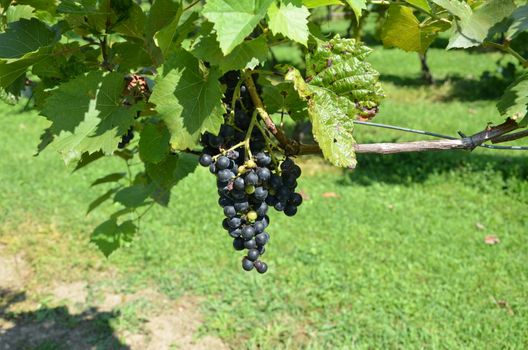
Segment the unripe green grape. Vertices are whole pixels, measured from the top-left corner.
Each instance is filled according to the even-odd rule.
[[[247,218],[250,222],[254,222],[257,218],[258,216],[256,212],[255,211],[252,211],[248,212],[246,216]]]

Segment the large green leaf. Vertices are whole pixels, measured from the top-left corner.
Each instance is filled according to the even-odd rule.
[[[366,4],[366,0],[345,0],[349,5],[352,9],[355,15],[358,22],[362,14],[362,10],[366,10],[367,9]]]
[[[281,34],[289,38],[306,46],[307,44],[309,34],[308,23],[308,18],[310,14],[309,10],[304,6],[296,6],[292,3],[288,3],[286,4],[281,2],[279,7],[274,3],[272,3],[268,10],[269,22],[268,22],[270,30],[275,34]]]
[[[114,196],[114,201],[119,203],[127,207],[137,207],[142,206],[152,191],[152,187],[144,184],[137,184],[131,186],[120,189]]]
[[[16,22],[10,23],[7,29],[4,33],[0,33],[0,58],[8,58],[6,59],[20,58],[28,53],[36,51],[42,47],[48,46],[54,42],[56,36],[54,32],[48,28],[45,24],[34,18],[30,19],[31,20],[23,19]]]
[[[181,0],[156,0],[152,5],[149,12],[146,25],[148,34],[152,35],[168,25],[181,15]]]
[[[512,13],[511,17],[513,21],[508,30],[506,34],[507,38],[511,40],[519,34],[524,31],[528,30],[528,5],[525,5],[518,8]]]
[[[91,72],[63,84],[46,99],[41,114],[52,122],[51,130],[57,136],[51,146],[62,154],[66,162],[79,159],[84,152],[92,153],[101,150],[108,155],[116,150],[121,137],[128,129],[133,122],[140,105],[128,106],[122,106],[122,94],[125,82],[123,74],[113,73],[105,75],[101,72]]]
[[[509,17],[516,8],[514,0],[490,0],[485,2],[474,10],[471,9],[467,3],[456,0],[431,0],[436,4],[444,8],[458,18],[454,32],[451,37],[447,48],[466,48],[480,45],[487,37],[490,29],[496,24],[502,21],[504,18]]]
[[[124,15],[124,18],[117,23],[112,29],[117,33],[119,33],[126,37],[129,37],[143,39],[145,32],[145,25],[147,18],[144,12],[139,5],[131,2],[131,5]]]
[[[223,121],[224,108],[221,100],[223,94],[218,79],[221,74],[219,70],[214,68],[210,69],[203,67],[197,59],[188,52],[182,49],[177,49],[171,54],[162,68],[163,74],[157,79],[157,83],[153,90],[150,101],[157,105],[156,109],[171,133],[171,143],[174,149],[185,149],[195,147],[201,134],[206,131],[217,133]]]
[[[528,73],[525,73],[508,87],[501,99],[496,106],[502,115],[515,119],[524,127],[528,125]]]
[[[166,157],[170,149],[170,134],[165,125],[162,123],[152,124],[150,123],[145,125],[140,135],[139,146],[139,154],[141,159],[145,162],[158,163]]]
[[[381,37],[384,45],[390,47],[392,46],[400,48],[406,51],[415,51],[423,54],[434,40],[437,37],[437,33],[448,28],[437,24],[423,26],[415,16],[411,7],[396,5],[391,5],[388,10],[386,20],[382,28]]]
[[[379,103],[383,95],[378,79],[378,74],[365,60],[370,50],[361,44],[352,39],[342,39],[337,36],[328,42],[318,41],[316,48],[306,56],[308,84],[297,70],[292,69],[286,74],[286,79],[292,82],[299,95],[307,101],[308,107],[308,113],[313,126],[313,134],[321,149],[325,158],[337,166],[344,167],[354,167],[356,163],[354,149],[353,122],[357,115],[366,115],[371,117],[377,112]]]
[[[34,17],[35,17],[34,8],[28,5],[19,5],[15,6],[12,6],[7,9],[6,14],[7,23],[10,23],[18,21],[21,19],[28,19],[28,20]]]
[[[107,257],[119,248],[132,241],[137,230],[136,224],[129,220],[118,225],[116,216],[99,225],[92,233],[90,240],[91,242],[96,244],[103,254]]]
[[[192,54],[198,58],[208,62],[213,65],[217,65],[222,72],[243,69],[252,69],[261,64],[267,59],[268,51],[268,47],[265,38],[262,36],[252,40],[247,40],[235,48],[231,53],[226,56],[223,54],[216,39],[216,35],[212,30],[212,24],[206,22],[202,27],[201,34],[193,43],[191,49]]]
[[[249,1],[231,0],[216,0],[212,1],[208,1],[204,7],[202,13],[214,26],[220,46],[224,54],[227,55],[251,33],[260,20],[264,18],[269,7],[273,0],[253,0]]]
[[[406,0],[404,1],[424,11],[429,13],[431,12],[431,8],[428,2],[428,0]]]

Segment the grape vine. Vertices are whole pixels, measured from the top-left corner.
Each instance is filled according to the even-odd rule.
[[[225,217],[223,225],[233,239],[235,248],[246,251],[242,264],[243,269],[265,272],[268,266],[260,259],[270,237],[268,207],[294,216],[303,199],[295,190],[301,169],[292,161],[302,154],[320,154],[334,166],[350,168],[356,167],[356,153],[388,153],[454,149],[471,150],[488,142],[505,142],[528,136],[525,130],[512,132],[528,126],[528,79],[525,38],[528,33],[528,5],[516,0],[471,1],[467,0],[257,0],[253,1],[223,0],[190,1],[186,0],[53,0],[0,0],[0,99],[9,104],[24,101],[26,107],[35,109],[48,123],[41,136],[37,154],[48,149],[58,152],[66,163],[79,170],[109,156],[121,159],[123,170],[96,179],[92,185],[109,187],[89,204],[88,213],[103,205],[113,213],[95,229],[89,238],[107,256],[132,242],[139,231],[141,219],[153,205],[169,206],[172,188],[201,164],[208,167],[216,177],[219,199]],[[497,50],[517,61],[515,81],[507,87],[497,105],[497,119],[493,126],[483,125],[479,133],[454,139],[400,143],[356,144],[354,124],[376,118],[385,94],[379,81],[379,73],[367,62],[371,50],[360,40],[363,23],[371,12],[381,18],[379,36],[384,45],[418,53],[425,59],[426,51],[441,33],[450,33],[448,48]],[[328,18],[326,8],[352,19],[347,33],[354,31],[354,39],[324,32],[321,18]],[[282,125],[286,123],[306,122],[311,125],[313,143],[304,144],[294,139]],[[277,48],[300,53],[299,59],[277,55]]]

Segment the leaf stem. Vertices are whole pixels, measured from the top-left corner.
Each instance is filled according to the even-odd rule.
[[[202,0],[197,0],[195,1],[183,9],[183,11],[186,11],[190,9],[200,2]]]
[[[245,147],[247,152],[246,155],[246,160],[254,158],[253,157],[250,147],[250,143],[251,135],[255,125],[257,117],[257,113],[256,109],[253,113],[250,124],[247,131],[244,142]]]
[[[514,57],[520,62],[523,67],[528,68],[528,60],[525,58],[519,53],[510,47],[509,42],[510,41],[506,41],[502,44],[497,43],[489,41],[484,41],[482,45],[484,47],[488,47],[497,49],[510,54]]]

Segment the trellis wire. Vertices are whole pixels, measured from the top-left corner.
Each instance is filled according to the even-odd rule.
[[[445,139],[456,140],[460,138],[442,134],[426,131],[390,125],[378,123],[363,121],[354,120],[355,125],[356,124],[389,129],[418,134],[436,137]],[[501,150],[528,150],[528,146],[502,146],[485,144],[481,144],[477,146],[479,147]]]

